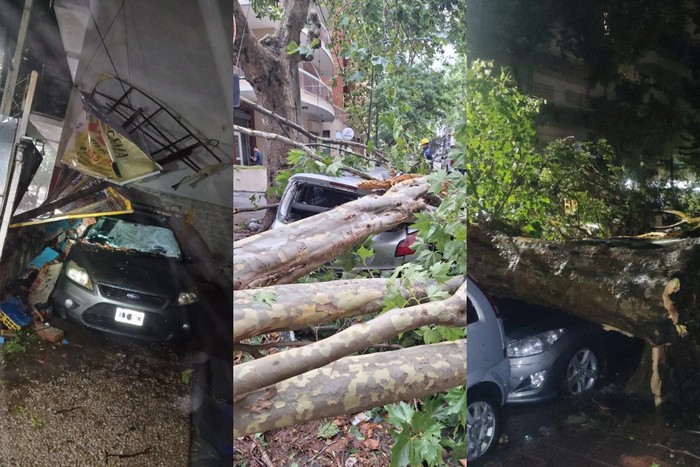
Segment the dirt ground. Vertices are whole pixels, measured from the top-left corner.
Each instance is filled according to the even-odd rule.
[[[5,354],[0,376],[0,465],[77,465],[188,466],[190,439],[190,400],[188,384],[182,373],[186,367],[181,354],[164,345],[145,344],[92,331],[53,317],[51,324],[65,331],[66,344],[58,344],[37,340],[28,345],[24,353]]]

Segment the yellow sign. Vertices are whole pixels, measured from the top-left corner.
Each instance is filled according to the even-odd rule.
[[[143,178],[160,171],[161,167],[146,154],[135,144],[91,113],[83,111],[68,142],[67,149],[61,159],[64,164],[80,172],[95,178],[106,180],[116,184],[121,185]]]

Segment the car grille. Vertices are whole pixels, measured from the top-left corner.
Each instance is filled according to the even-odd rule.
[[[164,317],[156,313],[150,312],[145,312],[145,316],[143,326],[136,326],[115,321],[114,317],[116,312],[116,307],[112,305],[104,303],[100,303],[83,312],[82,319],[86,324],[109,330],[138,336],[151,337],[159,339],[166,339],[174,332],[172,324],[167,321]]]
[[[159,307],[163,305],[167,302],[166,298],[160,296],[142,293],[113,287],[101,284],[98,284],[101,294],[105,297],[114,300],[122,301],[126,303],[131,303],[135,305]],[[130,294],[135,294],[139,298],[134,298],[127,296]]]

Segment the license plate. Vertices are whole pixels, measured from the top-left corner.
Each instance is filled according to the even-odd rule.
[[[133,310],[122,308],[117,308],[115,315],[115,321],[129,324],[137,326],[142,326],[145,317],[145,313]]]

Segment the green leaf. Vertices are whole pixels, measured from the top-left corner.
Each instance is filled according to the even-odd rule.
[[[357,253],[363,261],[370,257],[374,255],[374,250],[371,248],[367,248],[366,249],[364,245],[362,245],[357,249]]]
[[[328,421],[318,427],[317,436],[320,438],[327,439],[331,438],[340,432],[340,430],[332,421]]]
[[[393,404],[386,406],[387,413],[388,413],[387,419],[393,426],[400,427],[405,424],[409,424],[415,412],[415,410],[408,404],[404,402],[401,402],[397,404]]]
[[[410,438],[407,432],[405,431],[394,436],[395,442],[391,450],[391,467],[403,467],[409,465],[409,444]]]
[[[259,291],[254,296],[254,300],[259,303],[266,304],[271,306],[272,304],[276,302],[276,294],[272,291]]]
[[[299,45],[294,41],[291,41],[287,46],[286,48],[287,54],[291,55],[299,51],[300,49]]]

